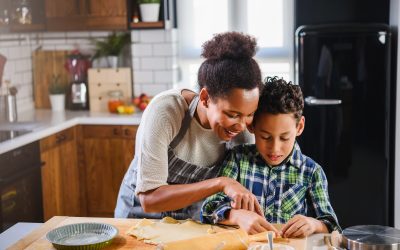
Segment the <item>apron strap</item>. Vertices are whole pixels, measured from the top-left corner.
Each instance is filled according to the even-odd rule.
[[[184,117],[182,121],[181,127],[177,135],[176,136],[169,145],[170,148],[174,149],[184,137],[187,131],[190,126],[191,121],[194,116],[199,100],[199,96],[197,94],[192,100],[187,111],[186,112]]]

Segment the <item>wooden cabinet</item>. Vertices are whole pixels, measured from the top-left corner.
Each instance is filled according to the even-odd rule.
[[[88,216],[107,217],[113,217],[115,207],[118,193],[124,175],[130,163],[134,156],[134,149],[137,126],[99,125],[86,125],[82,127],[83,138],[81,144],[84,156],[85,176],[85,190],[87,197],[87,208]]]
[[[118,30],[126,30],[128,26],[127,23],[128,18],[127,15],[127,5],[126,0],[115,0],[111,1],[107,0],[45,0],[46,19],[47,23],[46,26],[48,31],[59,31],[82,30],[105,30],[109,29]]]
[[[78,166],[76,140],[76,128],[71,128],[45,138],[40,141],[41,159],[44,164],[42,168],[42,183],[44,219],[47,220],[54,216],[86,216],[85,200],[83,199],[82,174]]]

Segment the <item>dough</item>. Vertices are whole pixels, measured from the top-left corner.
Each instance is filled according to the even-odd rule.
[[[248,250],[270,250],[268,242],[267,244],[256,243],[253,243],[249,246]],[[273,249],[276,250],[296,250],[292,247],[287,245],[278,244],[274,244]]]
[[[206,224],[202,224],[198,222],[192,220],[178,221],[170,217],[166,217],[161,220],[157,221],[156,220],[142,219],[138,223],[128,230],[127,234],[134,236],[139,240],[144,240],[145,243],[154,244],[158,244],[181,240],[202,236],[219,232],[224,231],[224,229],[214,225]]]

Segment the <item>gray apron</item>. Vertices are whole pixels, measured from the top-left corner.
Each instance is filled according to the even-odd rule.
[[[203,201],[197,202],[185,208],[174,211],[171,211],[159,213],[145,213],[142,208],[139,200],[135,193],[137,173],[137,164],[138,158],[136,155],[133,162],[130,166],[122,182],[118,196],[117,203],[114,216],[117,218],[150,218],[159,219],[168,216],[178,219],[186,219],[191,218],[197,220],[199,220],[201,206]],[[197,94],[193,99],[188,108],[182,121],[181,128],[176,136],[169,145],[168,152],[168,176],[167,180],[168,184],[186,184],[193,183],[216,177],[218,177],[220,161],[213,166],[205,167],[195,165],[178,158],[173,151],[185,135],[194,116],[199,99]]]

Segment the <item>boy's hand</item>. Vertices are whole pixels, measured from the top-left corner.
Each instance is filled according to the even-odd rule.
[[[236,180],[229,178],[225,177],[221,177],[224,178],[224,183],[223,191],[228,197],[232,199],[231,205],[233,209],[242,209],[252,211],[260,215],[260,216],[264,216],[260,205],[259,204],[257,199],[254,194],[253,194],[238,182]]]
[[[283,227],[281,231],[281,235],[286,238],[301,237],[305,237],[310,235],[316,232],[328,232],[328,231],[325,225],[320,221],[314,218],[301,215],[297,214],[287,222],[287,224]]]
[[[229,220],[230,220],[236,224],[239,225],[240,228],[244,230],[249,234],[253,234],[260,233],[266,231],[273,231],[278,235],[279,235],[279,231],[271,224],[265,220],[265,218],[253,212],[247,210],[239,209],[241,210],[236,210],[232,209],[229,213]]]

